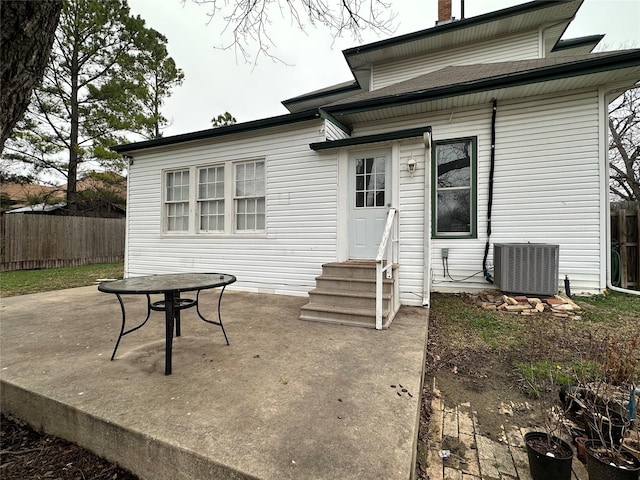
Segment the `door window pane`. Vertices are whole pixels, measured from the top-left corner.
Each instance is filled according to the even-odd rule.
[[[385,171],[386,163],[386,156],[380,156],[376,157],[369,157],[356,159],[355,164],[355,208],[382,207],[386,205],[386,175]]]

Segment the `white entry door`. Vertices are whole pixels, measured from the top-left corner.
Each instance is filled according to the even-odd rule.
[[[390,152],[381,151],[351,155],[349,169],[350,180],[349,237],[349,259],[374,259],[384,230],[388,209],[391,205],[390,178]]]

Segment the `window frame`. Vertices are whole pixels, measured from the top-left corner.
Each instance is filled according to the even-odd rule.
[[[477,239],[477,212],[478,208],[477,201],[477,158],[478,154],[477,143],[477,136],[461,137],[434,141],[431,156],[431,221],[432,239]],[[463,142],[471,142],[470,181],[470,232],[438,232],[437,228],[438,210],[438,192],[442,190],[438,188],[437,159],[438,147],[444,145]]]
[[[227,160],[176,168],[164,169],[161,172],[161,236],[198,236],[236,237],[245,236],[250,237],[263,236],[267,234],[267,162],[265,157],[252,157],[254,158]],[[242,164],[263,162],[262,194],[254,198],[263,198],[264,210],[264,228],[260,229],[242,230],[237,229],[236,196],[235,192],[236,184],[236,167]],[[201,230],[201,204],[209,199],[199,199],[200,175],[202,170],[219,167],[223,168],[222,179],[223,177],[224,203],[224,230]],[[169,230],[169,203],[176,203],[167,201],[168,175],[178,172],[189,172],[189,181],[188,185],[189,191],[187,206],[188,230]]]
[[[162,171],[162,231],[167,234],[174,235],[184,235],[190,233],[191,206],[192,182],[192,173],[190,168],[183,168],[185,167],[167,170]],[[188,195],[186,201],[184,200],[177,201],[168,199],[168,175],[174,175],[177,173],[187,173],[189,176],[189,180],[186,185],[188,189]],[[187,230],[170,230],[169,227],[170,222],[169,219],[169,205],[175,205],[178,204],[186,204],[187,220]]]
[[[233,178],[232,202],[233,208],[233,232],[239,234],[256,234],[266,232],[266,161],[263,159],[252,159],[249,160],[234,162],[232,166]],[[246,194],[238,195],[238,167],[242,166],[246,168],[247,165],[253,165],[254,176],[251,178],[244,177],[243,181],[246,185],[247,180],[253,181],[255,186],[257,186],[255,172],[256,172],[258,163],[262,163],[262,184],[260,189],[256,189],[249,195]],[[262,212],[259,212],[257,203],[254,212],[242,212],[246,219],[251,215],[253,215],[255,225],[257,226],[258,216],[262,215],[263,228],[248,229],[248,228],[241,229],[238,227],[239,215],[240,217],[239,208],[240,201],[244,201],[245,205],[248,205],[247,200],[255,200],[259,203],[262,198]]]
[[[196,168],[197,188],[195,202],[195,211],[196,233],[201,234],[222,234],[226,232],[226,227],[227,213],[226,209],[227,201],[226,171],[225,164],[213,164]],[[212,197],[200,198],[200,189],[203,184],[200,180],[202,172],[211,169],[222,169],[222,187],[223,193],[222,197]],[[203,203],[214,202],[220,202],[221,200],[223,206],[222,211],[222,229],[210,230],[212,229],[202,229],[202,219],[203,215],[202,210]],[[217,182],[214,183],[219,183],[219,178],[216,178]],[[205,185],[209,185],[208,181]]]

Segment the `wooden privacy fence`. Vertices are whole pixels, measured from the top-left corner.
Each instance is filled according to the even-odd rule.
[[[614,285],[629,289],[640,290],[640,202],[620,202],[611,205],[612,281]]]
[[[0,217],[0,271],[5,271],[83,265],[87,264],[121,262],[124,258],[125,230],[125,218],[108,218],[61,216],[52,216],[33,214],[5,214]]]

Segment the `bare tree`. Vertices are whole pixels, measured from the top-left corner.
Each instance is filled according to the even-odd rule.
[[[0,112],[0,152],[2,152],[6,140],[28,107],[33,89],[41,79],[51,50],[58,21],[63,4],[62,0],[24,1],[9,1],[3,0],[0,5],[1,42],[0,51]]]
[[[284,18],[288,17],[293,27],[305,31],[310,27],[319,25],[329,29],[337,38],[347,33],[360,40],[362,31],[368,30],[382,34],[392,33],[395,15],[390,8],[390,4],[382,0],[337,0],[333,2],[322,0],[290,0],[283,2],[276,0],[238,0],[230,2],[223,0],[192,0],[196,5],[209,5],[212,9],[208,14],[210,21],[221,17],[226,25],[222,33],[230,31],[232,35],[231,42],[221,47],[225,49],[236,48],[246,61],[264,56],[279,61],[277,57],[270,52],[270,47],[275,46],[269,31],[272,27],[272,17],[278,16]],[[182,0],[183,5],[187,1]]]
[[[640,86],[626,91],[611,104],[609,114],[609,155],[610,177],[610,191],[612,198],[630,201],[640,201]]]

